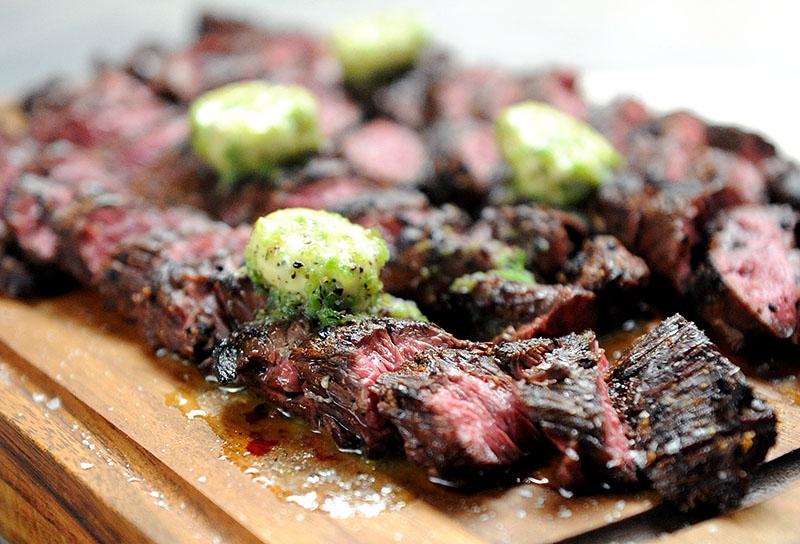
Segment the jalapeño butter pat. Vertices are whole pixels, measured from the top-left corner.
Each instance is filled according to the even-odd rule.
[[[359,18],[340,24],[334,31],[331,39],[333,48],[340,62],[345,80],[356,85],[364,84],[387,77],[413,65],[426,45],[428,39],[427,30],[422,21],[411,11],[398,10],[379,13]]]
[[[304,87],[272,84],[262,81],[246,81],[223,86],[202,95],[192,104],[189,112],[192,134],[192,143],[196,152],[220,174],[223,183],[229,183],[246,174],[269,174],[275,167],[319,150],[322,140],[318,118],[318,108],[314,98]]]
[[[376,305],[382,292],[380,273],[389,257],[388,247],[377,231],[364,228],[335,213],[299,208],[278,210],[257,220],[245,252],[246,268],[252,280],[266,289],[269,295],[268,313],[274,318],[287,318],[300,312],[324,325],[336,324],[344,315],[370,312]]]
[[[512,189],[517,199],[530,199],[558,206],[570,206],[578,204],[596,187],[608,179],[614,170],[622,164],[621,156],[606,139],[592,128],[571,116],[543,103],[529,101],[509,106],[498,118],[496,129],[498,146],[513,172]]]

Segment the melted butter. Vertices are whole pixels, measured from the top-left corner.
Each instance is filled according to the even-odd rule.
[[[221,455],[251,477],[253,482],[266,488],[285,500],[311,510],[321,510],[336,518],[359,516],[372,517],[382,512],[399,510],[416,496],[397,483],[394,476],[402,476],[403,470],[394,475],[391,467],[409,464],[396,461],[374,462],[355,454],[339,451],[328,437],[313,431],[299,419],[287,417],[266,405],[255,395],[245,390],[221,387],[203,379],[198,370],[181,366],[181,377],[185,383],[165,397],[166,404],[181,411],[187,418],[203,420],[221,440]],[[175,366],[181,363],[166,362]]]

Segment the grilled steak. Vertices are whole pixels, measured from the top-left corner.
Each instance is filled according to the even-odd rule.
[[[395,372],[384,373],[377,380],[378,411],[395,425],[404,443],[405,452],[408,458],[427,468],[431,475],[451,482],[474,481],[489,472],[507,468],[519,462],[535,449],[539,434],[528,415],[518,389],[511,377],[502,372],[493,358],[474,350],[440,347],[423,351],[409,364],[404,365]]]
[[[257,28],[245,22],[230,20],[230,23],[201,26],[201,32],[196,41],[183,49],[165,54],[151,48],[138,51],[130,62],[132,71],[139,77],[144,78],[156,91],[168,94],[183,102],[188,102],[203,92],[231,82],[252,79],[266,79],[281,82],[332,84],[338,82],[339,75],[335,62],[320,39],[304,33],[269,31]],[[214,17],[218,21],[226,20]]]
[[[559,279],[564,283],[575,285],[597,294],[597,308],[601,315],[601,321],[616,322],[618,317],[627,314],[643,301],[644,289],[648,284],[650,273],[649,268],[641,258],[629,252],[616,237],[608,235],[597,235],[585,240],[582,248],[564,267],[563,272],[559,274]]]
[[[583,118],[586,114],[586,105],[577,87],[577,79],[575,73],[564,69],[556,69],[519,77],[501,69],[486,67],[471,67],[452,72],[436,81],[432,88],[431,94],[434,117],[449,120],[475,118],[493,121],[505,107],[526,99],[544,101],[578,118]]]
[[[526,267],[546,278],[551,278],[563,267],[582,239],[586,236],[588,228],[584,221],[576,215],[562,211],[529,204],[521,204],[516,206],[492,207],[484,208],[473,230],[477,232],[488,231],[488,235],[509,244],[520,247],[526,252]]]
[[[604,185],[598,191],[594,222],[599,230],[613,234],[621,240],[624,245],[643,258],[652,271],[668,281],[680,293],[686,293],[693,268],[693,252],[702,239],[703,228],[707,220],[720,210],[743,202],[732,199],[731,194],[718,184],[695,181],[675,182],[649,186],[637,175],[627,174],[618,178],[615,182]]]
[[[66,140],[82,147],[103,149],[114,166],[128,177],[135,175],[155,163],[165,150],[174,148],[187,141],[189,127],[180,109],[159,98],[147,86],[121,71],[111,69],[100,72],[85,88],[74,89],[61,84],[50,85],[30,98],[27,103],[32,136],[42,142]]]
[[[586,484],[610,483],[627,484],[636,482],[636,469],[628,442],[627,430],[612,406],[605,380],[608,362],[591,331],[552,339],[539,338],[499,344],[494,352],[495,356],[514,378],[521,381],[520,387],[529,417],[555,446],[559,454],[555,476],[558,487],[573,488]]]
[[[740,370],[727,359],[693,323],[676,314],[636,341],[612,366],[609,376],[609,390],[614,406],[631,429],[635,449],[640,451],[639,467],[643,475],[663,497],[684,509],[703,507],[723,509],[736,504],[747,490],[750,471],[763,459],[768,449],[774,444],[776,419],[773,410],[754,394]]]
[[[645,105],[635,99],[625,98],[613,102],[605,106],[591,108],[588,115],[588,121],[610,141],[616,149],[626,155],[631,152],[630,148],[633,132],[650,119],[650,114]]]
[[[594,326],[596,319],[595,294],[580,287],[565,285],[550,285],[513,281],[494,274],[482,274],[478,273],[460,280],[447,295],[448,310],[442,318],[449,329],[469,338],[484,340],[495,338],[505,340],[530,338],[536,336],[558,336],[571,332],[579,332]]]
[[[366,124],[344,137],[341,143],[341,155],[351,164],[355,172],[369,179],[394,185],[407,186],[419,186],[432,176],[432,163],[423,141],[416,132],[405,126],[383,119],[376,119]]]
[[[472,119],[463,119],[452,121],[441,121],[435,124],[429,129],[427,139],[433,153],[436,175],[425,188],[435,203],[452,202],[470,211],[480,210],[488,201],[492,192],[498,188],[508,175],[508,168],[495,141],[494,128],[490,122]]]
[[[769,191],[771,200],[776,202],[789,204],[796,208],[800,207],[800,168],[796,163],[780,158],[776,157],[762,162],[762,167],[768,182]]]
[[[519,250],[493,238],[486,232],[461,232],[457,230],[461,224],[460,214],[441,210],[425,216],[418,224],[405,226],[396,238],[392,258],[382,274],[382,280],[387,291],[402,297],[412,298],[427,311],[441,311],[444,296],[454,280],[469,273],[501,268],[519,259]]]
[[[412,68],[386,82],[381,83],[375,88],[368,89],[364,101],[380,116],[386,116],[402,124],[415,129],[421,129],[428,123],[432,114],[430,101],[431,85],[449,70],[450,56],[447,51],[436,49],[428,49],[422,53],[421,57]]]
[[[788,206],[741,206],[723,214],[710,224],[711,235],[707,258],[698,271],[693,291],[700,305],[697,311],[735,348],[741,348],[748,334],[764,335],[783,340],[797,338],[797,306],[800,301],[800,252],[796,248],[794,232],[798,219],[797,213]]]
[[[712,125],[707,127],[707,137],[709,145],[732,152],[753,163],[759,165],[764,161],[777,155],[775,146],[760,135],[732,126]]]
[[[340,447],[361,450],[369,456],[384,454],[398,439],[397,433],[377,408],[378,397],[372,388],[383,374],[395,372],[412,362],[417,354],[432,347],[460,345],[459,341],[434,325],[383,318],[372,318],[320,332],[300,320],[296,323],[250,323],[220,343],[214,354],[213,370],[221,381],[228,381],[240,377],[247,382],[253,384],[271,401],[330,433]]]

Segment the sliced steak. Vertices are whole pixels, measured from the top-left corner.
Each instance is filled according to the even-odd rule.
[[[498,339],[506,340],[528,338],[535,336],[557,336],[573,332],[579,332],[594,326],[597,316],[594,294],[580,287],[564,285],[549,285],[509,280],[491,272],[473,274],[459,279],[450,289],[446,296],[447,311],[441,319],[450,329],[466,337],[479,340]]]
[[[337,141],[360,123],[365,115],[362,109],[348,97],[346,93],[341,88],[328,85],[312,85],[309,89],[314,95],[318,104],[320,131],[324,137],[332,141]]]
[[[426,311],[442,310],[442,299],[454,280],[469,273],[508,267],[509,263],[519,261],[522,256],[520,250],[490,237],[487,233],[459,232],[460,214],[450,214],[445,211],[438,211],[427,216],[417,225],[408,225],[401,230],[395,241],[392,256],[382,274],[385,289],[393,294],[406,298],[413,298]]]
[[[617,237],[607,235],[597,235],[585,240],[581,249],[564,267],[563,282],[574,284],[596,293],[603,298],[605,303],[612,303],[616,297],[625,297],[635,293],[645,287],[649,279],[650,271],[644,260],[628,251]]]
[[[220,343],[214,354],[214,371],[222,381],[240,377],[249,383],[255,384],[270,401],[310,422],[314,427],[326,430],[342,448],[361,450],[368,455],[375,456],[385,453],[398,443],[397,432],[377,409],[378,396],[373,387],[382,375],[395,372],[412,362],[417,354],[432,347],[460,345],[461,343],[438,327],[425,323],[396,320],[389,318],[370,318],[354,323],[335,327],[325,331],[304,332],[305,336],[293,334],[298,330],[311,331],[311,327],[278,323],[255,323],[242,328]]]
[[[491,194],[508,175],[508,169],[496,144],[493,125],[489,122],[469,119],[454,121],[440,121],[429,129],[427,139],[433,152],[436,175],[425,188],[435,203],[451,202],[471,211],[479,210],[488,200]]]
[[[356,173],[372,180],[402,186],[420,186],[432,176],[432,162],[424,143],[416,132],[405,126],[383,119],[376,119],[364,125],[344,138],[341,143],[341,155],[349,162]]]
[[[130,63],[137,75],[144,78],[156,91],[170,95],[183,103],[188,102],[204,92],[231,82],[253,79],[264,79],[284,83],[303,83],[307,85],[331,85],[337,83],[340,77],[338,67],[322,41],[310,35],[298,32],[266,31],[245,23],[238,23],[234,25],[217,25],[202,33],[195,42],[180,50],[166,54],[159,54],[151,50],[139,51]]]
[[[522,397],[528,409],[528,416],[554,445],[559,453],[554,484],[567,489],[603,483],[629,484],[636,481],[636,469],[627,436],[629,431],[612,406],[605,380],[608,362],[593,333],[588,331],[553,339],[534,339],[499,344],[494,351],[495,356],[514,378],[521,381]]]
[[[775,441],[776,414],[764,401],[755,396],[740,370],[726,358],[694,324],[676,314],[636,341],[612,366],[609,377],[609,390],[614,406],[631,429],[635,449],[641,452],[638,460],[640,471],[664,498],[685,510],[700,508],[723,509],[737,504],[748,488],[749,473],[763,458]]]
[[[414,67],[384,84],[380,85],[369,93],[368,102],[378,115],[386,116],[402,124],[415,129],[421,129],[428,121],[431,116],[430,91],[432,84],[448,71],[449,60],[449,54],[445,51],[437,49],[430,49],[424,52]]]
[[[767,179],[771,201],[789,204],[796,208],[800,208],[800,167],[797,163],[776,157],[765,161],[762,165],[762,169]]]
[[[599,231],[613,234],[636,254],[642,257],[653,272],[666,280],[680,293],[686,293],[694,267],[693,254],[703,238],[704,224],[720,210],[743,203],[721,184],[698,181],[670,182],[656,185],[646,184],[638,175],[627,173],[599,189],[593,212],[593,224]]]
[[[521,80],[524,88],[525,98],[545,102],[579,119],[584,119],[587,115],[587,105],[578,84],[578,75],[574,69],[559,67],[525,76]]]
[[[148,86],[121,71],[108,69],[102,71],[83,88],[74,88],[61,84],[50,85],[30,98],[27,104],[32,136],[42,142],[66,140],[83,147],[119,148],[136,165],[154,152],[158,152],[165,142],[178,142],[186,139],[188,127],[178,119],[180,111],[154,94]],[[134,144],[144,137],[148,137],[138,149]]]
[[[486,473],[506,469],[518,463],[534,450],[540,436],[527,413],[526,406],[513,380],[499,368],[493,358],[473,350],[441,347],[422,351],[412,362],[395,371],[381,374],[373,390],[378,395],[378,411],[396,426],[402,439],[407,457],[426,468],[430,475],[450,482],[475,481]]]
[[[663,182],[674,182],[692,179],[692,171],[694,163],[700,155],[708,149],[705,122],[689,112],[677,111],[652,120],[638,127],[630,133],[629,142],[624,147],[629,167],[650,181]]]
[[[434,118],[453,120],[457,119],[478,118],[493,121],[505,107],[525,99],[525,90],[523,84],[510,73],[496,68],[484,67],[472,67],[459,70],[440,79],[433,85],[431,93]]]
[[[615,101],[605,106],[590,109],[588,116],[589,123],[606,137],[614,146],[618,150],[626,156],[630,151],[630,143],[632,134],[650,119],[650,113],[644,104],[634,98],[623,98]]]
[[[699,302],[699,312],[717,332],[721,334],[734,349],[742,347],[748,334],[763,335],[779,339],[790,339],[796,334],[798,318],[797,306],[800,301],[800,252],[796,248],[794,231],[798,221],[798,214],[788,206],[742,206],[723,213],[710,226],[711,236],[706,260],[700,268],[693,289],[695,297]]]
[[[753,163],[759,165],[764,161],[775,156],[776,152],[775,146],[760,135],[734,126],[712,125],[707,128],[707,136],[709,145],[732,152]]]
[[[571,213],[529,204],[522,204],[514,206],[492,207],[484,208],[473,230],[477,232],[488,231],[488,236],[523,249],[526,255],[526,267],[546,278],[552,278],[563,266],[588,232],[588,225],[579,217]]]

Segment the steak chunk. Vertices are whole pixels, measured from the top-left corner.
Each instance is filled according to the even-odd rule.
[[[441,346],[458,346],[464,344],[434,325],[388,318],[371,318],[336,327],[320,332],[307,325],[294,328],[284,323],[253,323],[235,332],[219,344],[214,353],[213,369],[222,382],[240,378],[256,386],[272,402],[329,433],[341,448],[360,450],[371,456],[381,455],[400,442],[396,431],[377,409],[378,398],[372,388],[383,374],[395,372],[412,362],[417,354],[429,348]],[[309,331],[305,336],[296,331]]]
[[[203,231],[187,236],[170,236],[162,232],[155,232],[149,238],[124,245],[114,257],[98,286],[100,292],[113,301],[121,312],[140,323],[150,344],[189,359],[202,362],[208,358],[216,342],[229,334],[231,328],[253,318],[257,310],[264,302],[262,295],[239,270],[243,263],[244,247],[249,237],[250,228],[246,227],[234,229],[220,223],[210,223]]]
[[[574,488],[587,483],[615,482],[619,484],[636,482],[636,469],[628,442],[627,429],[612,406],[605,380],[608,362],[593,333],[588,331],[553,339],[540,338],[499,344],[493,354],[514,378],[521,381],[522,397],[527,407],[529,417],[555,446],[559,454],[555,482],[559,487]]]
[[[703,227],[708,219],[722,209],[743,203],[731,198],[731,194],[718,184],[693,181],[667,183],[656,185],[645,184],[641,177],[626,173],[613,182],[602,186],[598,191],[594,222],[598,229],[616,236],[636,254],[642,256],[651,270],[666,280],[680,293],[686,293],[693,268],[693,252],[702,240]]]
[[[407,457],[428,469],[432,476],[454,482],[473,480],[484,473],[510,467],[526,457],[539,435],[527,413],[526,407],[513,380],[499,368],[493,358],[472,350],[443,347],[425,350],[411,363],[394,372],[386,373],[380,376],[374,389],[379,399],[378,410],[396,426],[403,440]]]
[[[450,328],[469,338],[484,340],[495,338],[504,340],[528,338],[535,336],[558,336],[571,332],[579,332],[592,327],[596,320],[595,294],[580,287],[565,285],[550,285],[510,280],[492,272],[471,274],[458,280],[451,288],[447,296],[448,310],[443,318]]]
[[[642,474],[663,497],[685,510],[701,507],[724,508],[737,504],[748,488],[750,472],[763,458],[775,441],[776,414],[764,401],[755,396],[740,369],[730,362],[693,323],[676,314],[636,341],[612,366],[609,376],[609,390],[614,406],[631,429],[635,448],[641,452],[638,461]]]
[[[421,129],[428,121],[431,114],[430,95],[431,85],[447,71],[450,61],[448,52],[438,49],[430,48],[423,52],[421,57],[411,69],[372,90],[368,99],[369,104],[379,115],[386,116],[400,123],[415,129]]]
[[[426,311],[441,311],[444,296],[454,280],[469,273],[507,267],[520,262],[524,256],[519,249],[495,239],[486,231],[465,232],[468,222],[462,211],[449,205],[438,209],[431,209],[424,213],[412,212],[400,215],[404,223],[397,236],[388,239],[392,252],[391,258],[381,276],[386,290],[398,296],[412,298]]]
[[[790,204],[796,208],[800,207],[800,168],[797,163],[776,157],[765,161],[762,166],[762,169],[767,177],[771,201]]]
[[[706,261],[699,269],[694,287],[695,296],[700,301],[699,312],[735,349],[743,346],[746,334],[753,333],[781,339],[790,339],[796,334],[798,317],[797,306],[800,301],[800,253],[795,245],[794,231],[798,221],[798,214],[787,205],[743,206],[724,213],[710,225],[711,236]]]
[[[364,125],[343,139],[341,145],[342,155],[352,166],[356,173],[370,179],[395,185],[411,186],[420,185],[432,176],[432,162],[424,143],[416,132],[405,126],[383,119],[376,119]]]
[[[492,207],[484,208],[473,230],[479,232],[487,229],[490,236],[509,244],[522,248],[526,255],[526,267],[547,278],[553,277],[565,264],[582,239],[587,235],[588,227],[581,218],[571,213],[529,204],[521,204],[516,206]]]
[[[564,281],[594,292],[601,296],[607,303],[613,303],[617,297],[640,291],[649,281],[649,268],[643,260],[626,249],[618,239],[609,235],[597,235],[584,241],[581,251],[565,265],[563,276]],[[618,305],[623,301],[616,300]]]
[[[429,129],[427,139],[433,153],[436,176],[425,188],[435,203],[452,202],[471,211],[478,210],[485,205],[493,191],[498,188],[503,180],[507,177],[508,169],[496,144],[493,124],[487,121],[466,119],[454,121],[440,121]]]
[[[712,125],[707,128],[708,143],[712,146],[730,151],[755,164],[759,165],[764,161],[775,156],[776,152],[775,146],[760,135],[734,126]]]

